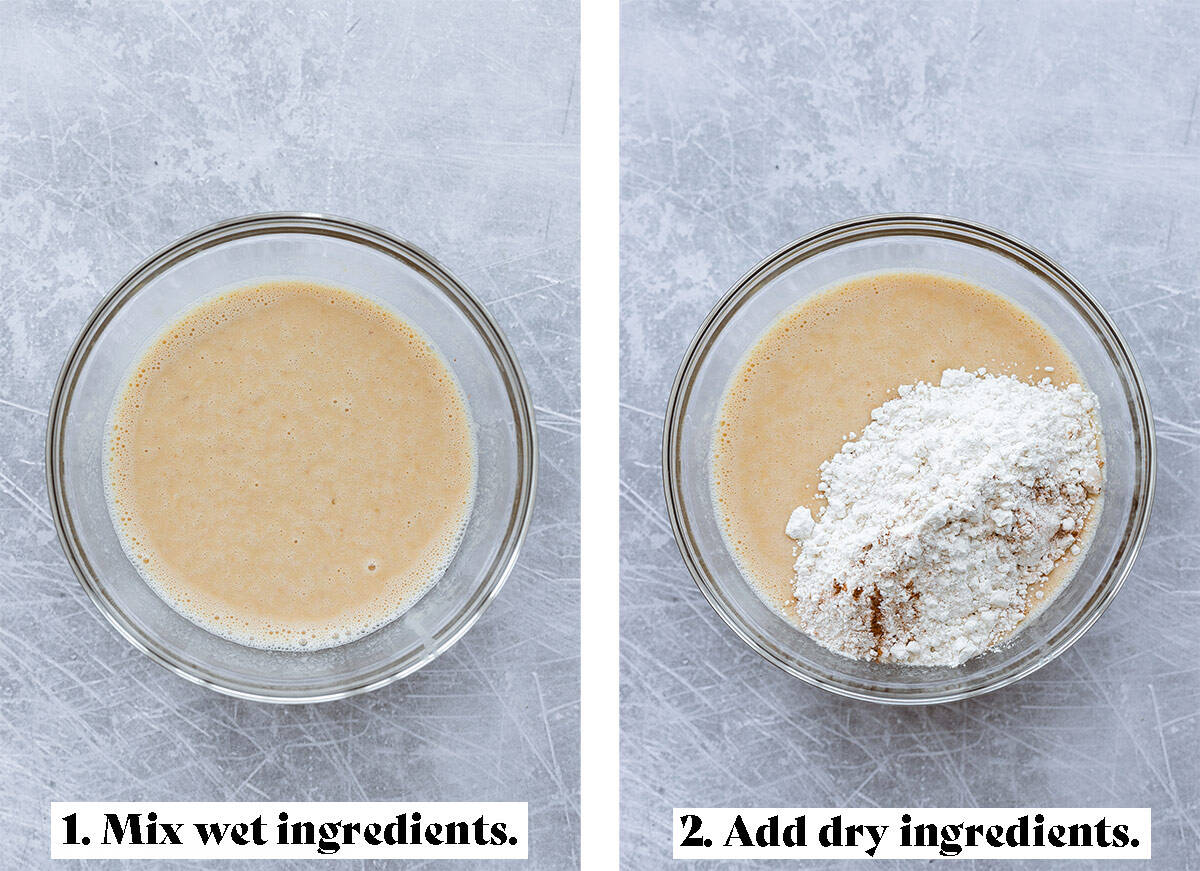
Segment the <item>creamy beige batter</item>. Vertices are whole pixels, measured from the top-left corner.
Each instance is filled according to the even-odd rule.
[[[106,447],[106,478],[113,517],[126,551],[152,588],[181,613],[215,634],[258,648],[311,649],[345,643],[395,619],[441,576],[458,545],[474,499],[476,446],[465,398],[447,363],[419,331],[385,308],[348,291],[312,283],[279,280],[226,292],[199,305],[161,333],[133,368],[114,405]]]
[[[746,578],[776,611],[795,623],[793,584],[794,542],[785,535],[786,520],[797,506],[807,506],[816,517],[823,501],[817,491],[820,464],[838,452],[849,435],[861,433],[873,409],[895,396],[896,387],[923,380],[937,384],[945,368],[980,369],[1037,381],[1047,377],[1057,385],[1085,383],[1067,351],[1035,318],[1013,303],[981,287],[943,275],[917,272],[887,272],[861,276],[803,301],[779,317],[746,355],[727,387],[714,437],[712,479],[714,502],[728,545]],[[1026,613],[1049,601],[1077,560],[1063,559],[1045,583],[1030,587]],[[1093,507],[1090,521],[1100,513]]]

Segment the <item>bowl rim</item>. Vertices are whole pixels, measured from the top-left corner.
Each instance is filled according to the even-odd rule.
[[[663,484],[669,520],[678,549],[691,576],[711,606],[734,632],[764,659],[790,675],[833,694],[865,701],[906,706],[946,703],[992,692],[1034,673],[1070,648],[1105,612],[1129,575],[1146,533],[1152,511],[1156,477],[1156,448],[1153,416],[1145,384],[1127,342],[1106,311],[1072,275],[1040,250],[1005,232],[975,221],[929,213],[883,213],[854,218],[826,225],[773,251],[741,276],[709,311],[689,344],[674,379],[665,410],[661,454]],[[704,569],[704,561],[687,532],[676,467],[683,415],[703,351],[743,299],[750,296],[769,281],[812,256],[850,242],[890,235],[932,236],[967,244],[991,243],[993,252],[1005,254],[1026,268],[1066,288],[1075,307],[1082,307],[1102,326],[1128,372],[1136,401],[1130,408],[1147,435],[1135,463],[1144,481],[1144,491],[1131,512],[1135,520],[1131,533],[1127,526],[1128,548],[1104,571],[1110,578],[1102,593],[1083,605],[1090,610],[1045,652],[1020,668],[993,680],[955,690],[934,690],[925,695],[898,696],[882,689],[862,689],[842,684],[782,660],[747,628],[719,594],[719,585]]]
[[[191,682],[239,699],[280,704],[303,704],[337,700],[379,689],[420,669],[449,649],[475,624],[511,575],[531,523],[536,494],[539,451],[535,411],[527,382],[517,356],[489,310],[461,281],[422,248],[379,227],[356,220],[320,212],[274,211],[247,214],[205,225],[157,249],[122,277],[94,307],[68,351],[50,399],[45,447],[46,483],[52,518],[64,555],[85,592],[111,626],[133,646],[155,662]],[[155,277],[193,255],[238,239],[280,233],[324,235],[371,247],[414,269],[464,311],[492,346],[492,356],[510,388],[510,398],[517,413],[518,472],[514,514],[493,569],[479,588],[487,590],[484,596],[457,614],[452,630],[413,661],[396,668],[373,669],[363,680],[311,693],[269,690],[227,685],[195,670],[175,652],[148,642],[105,595],[101,578],[84,569],[88,559],[70,532],[61,466],[66,417],[78,370],[113,314]]]

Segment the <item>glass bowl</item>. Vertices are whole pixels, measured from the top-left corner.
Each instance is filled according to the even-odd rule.
[[[274,702],[303,702],[335,699],[381,687],[429,663],[464,634],[498,592],[512,568],[528,526],[533,501],[537,452],[532,404],[521,370],[509,345],[482,304],[444,268],[418,248],[383,231],[353,221],[321,215],[275,213],[235,218],[198,231],[156,252],[119,282],[92,314],[67,357],[51,401],[47,439],[47,480],[53,518],[66,556],[87,593],[116,629],[152,659],[190,680],[234,696]],[[154,593],[126,558],[108,512],[102,470],[103,433],[115,395],[132,363],[159,330],[203,298],[219,290],[271,278],[300,278],[340,286],[383,302],[425,332],[450,363],[467,397],[477,434],[478,476],[475,504],[458,551],[440,580],[396,620],[353,642],[328,649],[298,652],[255,649],[215,636],[179,614]]]
[[[997,689],[1037,670],[1063,652],[1093,624],[1114,597],[1131,568],[1148,523],[1154,485],[1154,436],[1146,391],[1127,345],[1105,312],[1071,276],[1040,252],[998,231],[959,219],[920,215],[884,215],[851,220],[818,231],[771,254],[736,283],[709,314],[688,349],[674,383],[666,411],[663,451],[664,484],[672,528],[686,565],[708,601],[741,638],[771,663],[815,686],[849,697],[899,704],[926,704],[960,699]],[[745,353],[780,313],[822,289],[861,274],[884,270],[922,270],[957,276],[1002,294],[1038,317],[1066,347],[1099,400],[1106,455],[1106,491],[1092,540],[1073,580],[1007,644],[955,667],[911,667],[851,660],[823,648],[766,604],[743,577],[725,543],[710,493],[710,465],[713,428],[726,385]]]

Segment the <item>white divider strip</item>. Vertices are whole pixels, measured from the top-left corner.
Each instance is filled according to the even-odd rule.
[[[581,263],[582,423],[581,446],[581,695],[581,866],[584,871],[618,869],[619,781],[619,581],[618,488],[620,471],[618,447],[619,253],[619,93],[618,0],[582,0],[581,109]]]

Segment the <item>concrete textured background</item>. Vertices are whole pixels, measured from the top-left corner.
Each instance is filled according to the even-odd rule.
[[[1200,639],[1200,557],[1196,477],[1200,469],[1200,278],[1200,122],[1198,110],[1200,22],[1191,3],[963,2],[702,2],[628,0],[623,5],[623,579],[623,854],[627,868],[660,867],[670,855],[672,806],[1151,806],[1156,867],[1200,869]],[[835,220],[887,211],[930,211],[962,216],[1005,229],[1056,257],[1100,299],[1131,343],[1151,393],[1158,433],[1159,486],[1151,529],[1133,574],[1109,611],[1072,650],[1032,677],[983,698],[936,707],[903,710],[835,698],[777,671],[743,644],[706,603],[682,565],[664,514],[659,458],[662,412],[680,357],[707,310],[744,271],[780,245]]]
[[[6,3],[0,35],[0,543],[0,864],[7,868],[47,865],[50,800],[528,800],[533,868],[564,869],[578,862],[578,87],[578,10],[572,2],[224,2]],[[338,703],[279,708],[229,699],[183,681],[136,652],[104,623],[65,564],[48,517],[43,476],[45,412],[63,357],[91,309],[124,273],[149,253],[188,231],[232,215],[273,209],[327,211],[377,224],[413,241],[441,260],[489,305],[522,361],[538,410],[542,473],[534,523],[508,586],[463,641],[424,670],[381,691]]]

